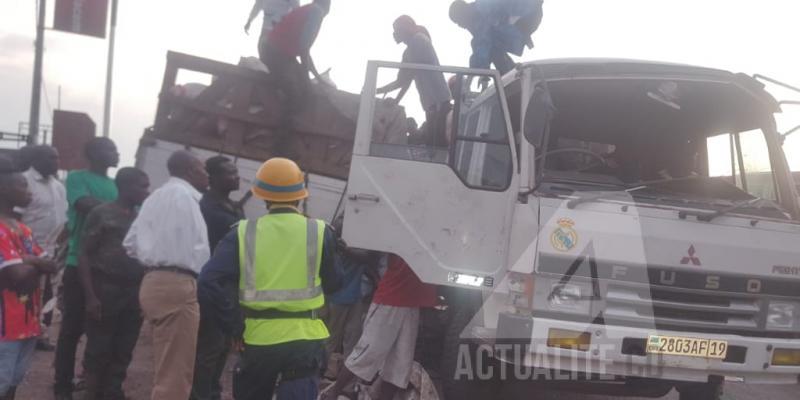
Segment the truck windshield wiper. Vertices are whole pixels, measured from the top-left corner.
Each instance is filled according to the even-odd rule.
[[[710,222],[719,217],[744,208],[757,208],[755,209],[772,208],[782,213],[786,213],[782,208],[769,200],[760,198],[757,198],[737,203],[733,205],[710,213],[706,212],[680,211],[679,214],[679,218],[684,219],[690,215],[696,216],[699,221]]]
[[[598,192],[593,194],[582,196],[572,199],[567,202],[567,209],[573,209],[579,205],[588,202],[590,202],[605,198],[615,197],[623,194],[627,194],[643,189],[647,188],[649,186],[643,185],[641,186],[631,187],[621,191],[605,192]]]
[[[629,194],[643,189],[647,189],[657,185],[672,182],[684,181],[697,179],[705,177],[692,175],[692,176],[677,178],[669,178],[647,181],[642,181],[627,185],[626,186],[627,188],[621,191],[609,192],[600,192],[575,198],[567,202],[567,208],[572,209],[581,204],[598,200],[604,198],[614,197],[625,194]]]

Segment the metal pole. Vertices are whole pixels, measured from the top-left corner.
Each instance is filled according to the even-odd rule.
[[[114,50],[115,48],[115,33],[117,17],[118,0],[112,0],[109,40],[107,70],[105,96],[103,126],[102,134],[105,138],[110,136],[111,110],[113,78]]]
[[[30,113],[29,120],[29,130],[27,140],[27,144],[36,144],[38,139],[40,111],[42,77],[44,44],[44,31],[46,15],[46,0],[38,0],[38,11],[37,30],[35,46],[35,53]]]

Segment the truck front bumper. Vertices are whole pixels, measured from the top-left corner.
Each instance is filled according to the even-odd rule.
[[[501,314],[494,349],[494,356],[502,361],[539,369],[566,371],[587,375],[649,378],[676,381],[707,382],[711,376],[719,376],[751,383],[778,383],[789,384],[798,383],[800,376],[800,366],[777,366],[772,364],[773,354],[777,349],[800,350],[800,340],[790,339],[760,338],[721,334],[708,334],[592,324],[552,319],[515,316]],[[705,339],[726,340],[729,346],[728,356],[725,360],[673,355],[645,354],[647,338],[653,334]],[[554,347],[547,342],[552,330],[565,330],[579,333],[584,332],[591,336],[589,347],[580,350]]]

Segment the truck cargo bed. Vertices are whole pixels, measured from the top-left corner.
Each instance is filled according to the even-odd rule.
[[[309,173],[306,178],[307,186],[311,196],[300,205],[302,211],[307,215],[330,222],[341,200],[346,184],[345,180]],[[137,151],[136,160],[136,166],[146,172],[150,178],[151,186],[153,190],[164,184],[169,178],[166,166],[168,157],[175,151],[186,148],[185,144],[171,142],[160,140],[151,140],[147,144],[142,143]],[[239,190],[231,194],[232,199],[237,201],[243,198],[250,188],[257,170],[262,162],[244,158],[239,158],[235,161],[238,168],[241,181]],[[265,214],[266,208],[264,203],[255,198],[250,198],[244,205],[244,210],[247,218],[256,218]],[[190,149],[202,159],[206,159],[216,154],[216,152],[195,148]]]
[[[238,66],[174,52],[169,52],[154,126],[145,133],[142,144],[158,139],[261,162],[273,156],[284,156],[294,159],[307,172],[345,180],[348,174],[359,105],[359,95],[337,90],[314,82],[304,108],[294,118],[288,129],[279,122],[285,110],[285,97],[275,85],[275,77],[268,73],[262,64],[243,61]],[[403,135],[406,129],[406,117],[403,108],[379,101],[374,129],[374,134],[388,136]],[[185,72],[211,76],[211,85],[191,84],[178,85],[178,75]]]

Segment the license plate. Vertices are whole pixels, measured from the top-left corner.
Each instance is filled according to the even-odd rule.
[[[723,359],[727,356],[728,345],[727,341],[719,340],[691,338],[671,336],[654,335],[650,335],[648,341],[646,352],[650,354],[658,354],[697,357],[716,359]]]

